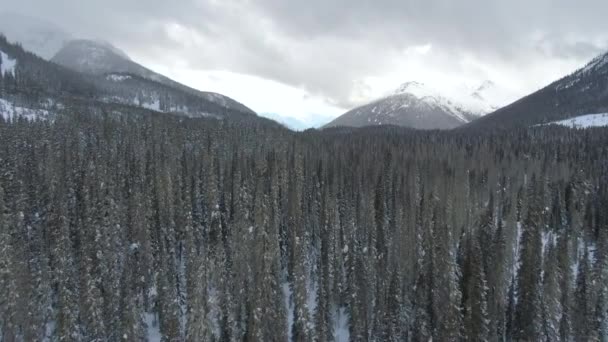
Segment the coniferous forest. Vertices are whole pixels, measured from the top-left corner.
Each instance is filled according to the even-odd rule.
[[[550,126],[480,133],[419,131],[397,128],[337,129],[296,133],[262,121],[193,119],[164,115],[90,115],[74,110],[49,121],[0,121],[0,340],[5,341],[412,341],[608,341],[608,138],[607,129],[574,130]]]

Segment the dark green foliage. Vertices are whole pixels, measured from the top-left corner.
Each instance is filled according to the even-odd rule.
[[[48,331],[53,340],[146,340],[148,331],[159,332],[169,341],[310,341],[328,341],[348,330],[351,341],[566,340],[605,339],[607,310],[606,194],[608,135],[602,128],[584,131],[549,128],[472,136],[443,132],[419,132],[395,128],[293,132],[255,120],[189,119],[140,113],[129,116],[90,115],[85,112],[60,115],[53,121],[0,121],[0,340],[42,340]]]

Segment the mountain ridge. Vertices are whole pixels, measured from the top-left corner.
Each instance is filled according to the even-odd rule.
[[[520,126],[528,127],[566,119],[582,115],[602,113],[608,112],[608,51],[594,58],[582,67],[572,73],[553,82],[543,88],[462,127],[462,129],[505,129]]]
[[[206,100],[227,108],[237,110],[254,114],[255,112],[241,103],[224,95],[212,92],[205,92],[194,89],[173,80],[161,74],[155,72],[133,61],[126,53],[106,42],[103,42],[81,39],[79,40],[74,40],[65,45],[51,60],[58,64],[82,73],[106,76],[110,74],[132,74],[189,93],[190,95],[202,97]]]
[[[27,115],[31,113],[43,111],[50,114],[56,114],[75,101],[103,108],[119,107],[124,108],[135,107],[150,111],[182,115],[190,117],[241,118],[246,116],[259,118],[254,112],[246,107],[230,106],[222,105],[227,97],[210,93],[202,93],[203,97],[193,90],[187,91],[136,75],[127,73],[95,74],[82,73],[52,62],[47,61],[35,54],[23,49],[20,45],[10,43],[4,36],[0,35],[0,50],[4,59],[11,64],[4,62],[0,65],[4,71],[0,81],[0,97],[20,110],[12,112]],[[207,96],[217,96],[217,101],[210,101]],[[9,66],[11,72],[6,72]]]

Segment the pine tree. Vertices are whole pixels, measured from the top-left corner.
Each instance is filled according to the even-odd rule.
[[[574,339],[578,341],[585,341],[590,340],[591,330],[594,326],[591,317],[592,308],[590,306],[590,300],[592,288],[589,283],[590,270],[588,250],[585,246],[584,252],[579,262],[578,271],[576,281],[576,287],[574,293],[574,301],[572,325],[573,335]]]
[[[528,339],[539,340],[541,331],[541,280],[542,250],[541,231],[542,227],[541,218],[541,200],[537,182],[533,177],[528,194],[528,205],[527,215],[523,225],[523,230],[521,242],[520,268],[518,276],[517,287],[518,300],[515,313],[514,336],[517,339]]]
[[[462,315],[460,309],[462,297],[458,282],[459,276],[459,271],[456,261],[456,257],[452,247],[452,241],[450,228],[446,225],[441,223],[436,212],[433,219],[433,238],[436,243],[433,253],[434,273],[433,282],[431,286],[433,314],[433,338],[444,341],[456,340],[460,338],[460,328],[462,324]]]
[[[19,333],[19,323],[16,319],[16,314],[18,302],[18,289],[16,281],[15,263],[13,249],[11,238],[10,223],[5,215],[7,210],[4,204],[4,190],[0,184],[0,332],[2,332],[2,340],[10,341],[18,339]]]
[[[555,341],[559,340],[559,324],[562,314],[560,299],[561,297],[559,280],[560,276],[557,262],[556,249],[552,240],[546,248],[547,250],[545,258],[543,275],[543,306],[542,310],[543,314],[543,335],[545,340],[550,341]]]
[[[488,324],[487,301],[487,287],[485,274],[483,266],[483,260],[479,238],[475,237],[470,237],[466,242],[464,269],[462,271],[463,297],[463,318],[464,338],[468,340],[483,341],[487,340],[489,332]]]

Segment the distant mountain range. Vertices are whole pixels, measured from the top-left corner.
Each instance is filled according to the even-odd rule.
[[[500,95],[493,83],[487,80],[473,92],[453,99],[442,95],[420,83],[408,81],[392,94],[348,112],[329,123],[324,127],[344,126],[359,127],[363,126],[386,125],[404,126],[419,129],[450,129],[458,127],[464,129],[506,129],[514,127],[529,127],[556,122],[567,126],[578,127],[596,126],[606,122],[603,113],[608,112],[608,52],[595,58],[581,69],[509,105],[502,107],[499,101]],[[581,116],[575,120],[567,120]]]
[[[408,82],[403,84],[391,94],[365,105],[349,111],[329,123],[325,127],[343,126],[358,127],[376,125],[392,125],[403,126],[420,129],[448,129],[457,127],[473,120],[498,108],[496,97],[497,89],[492,81],[484,81],[483,83],[466,94],[457,98],[448,97],[419,82]]]
[[[297,131],[303,131],[307,129],[314,128],[318,128],[322,126],[327,122],[326,117],[321,115],[309,117],[310,118],[301,119],[291,116],[283,115],[276,113],[267,113],[260,113],[259,115],[273,120],[292,130]]]
[[[50,116],[77,103],[87,106],[93,110],[116,112],[148,111],[196,117],[231,118],[259,118],[254,111],[233,99],[217,93],[200,91],[174,81],[135,62],[124,52],[107,42],[95,40],[75,39],[60,28],[46,22],[14,14],[0,14],[0,110],[6,116],[19,116],[31,118]],[[420,82],[406,82],[389,94],[368,104],[348,111],[322,127],[346,126],[351,127],[392,125],[423,129],[487,129],[542,125],[554,122],[573,122],[567,119],[585,115],[578,127],[605,122],[604,117],[594,115],[608,112],[608,52],[592,60],[588,65],[540,90],[504,107],[500,87],[490,81],[485,81],[476,87],[467,88],[458,96],[444,94]],[[300,130],[321,125],[317,122],[307,123],[284,115],[264,113],[264,115],[293,130]]]

